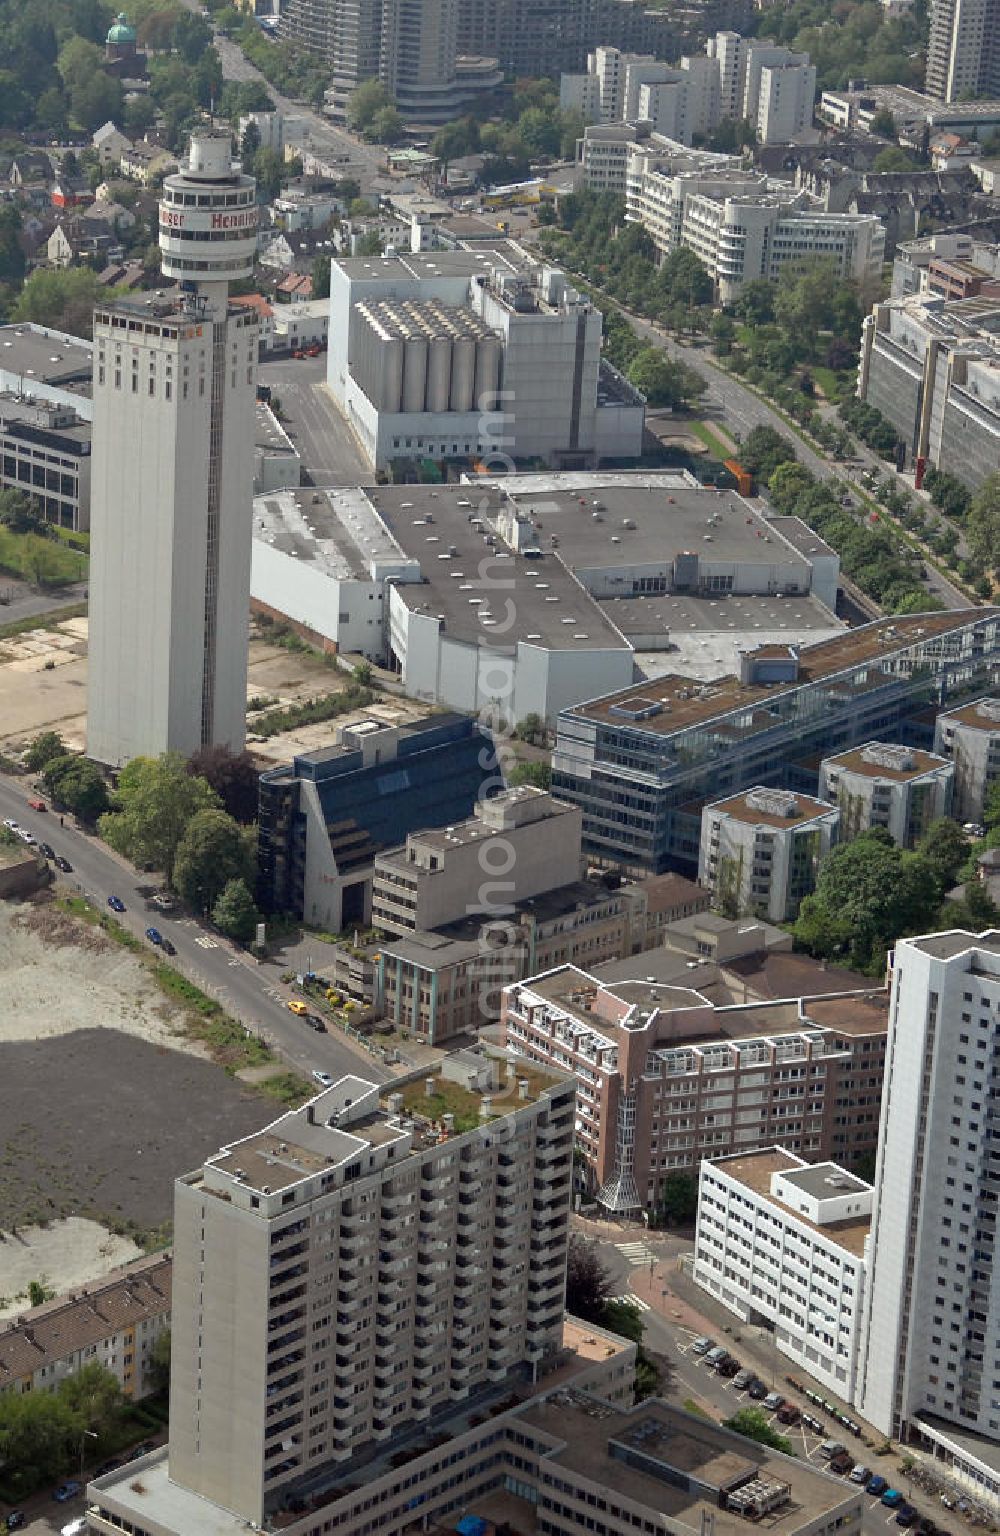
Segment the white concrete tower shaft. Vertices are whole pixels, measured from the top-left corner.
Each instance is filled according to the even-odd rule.
[[[246,659],[252,526],[252,462],[257,329],[252,312],[228,306],[228,283],[252,274],[258,214],[253,181],[232,161],[230,132],[209,128],[194,132],[185,168],[166,179],[159,213],[163,276],[180,281],[180,291],[96,311],[88,708],[88,753],[116,766],[134,756],[175,750],[187,755],[206,744],[227,744],[239,751],[245,739]]]

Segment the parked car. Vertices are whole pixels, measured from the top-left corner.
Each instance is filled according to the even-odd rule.
[[[780,1423],[787,1426],[793,1426],[799,1421],[800,1415],[800,1410],[793,1404],[786,1402],[777,1410],[777,1418]]]
[[[161,941],[161,945],[164,953],[170,956],[176,955],[176,948],[172,941],[164,935]]]
[[[736,1375],[733,1382],[734,1388],[738,1390],[745,1390],[750,1384],[755,1374],[750,1369],[742,1368]]]
[[[779,1392],[771,1391],[764,1400],[763,1405],[764,1409],[770,1412],[777,1412],[783,1405],[785,1401]]]
[[[42,813],[46,813],[48,809],[46,802],[40,798],[36,798],[28,801],[29,808],[36,812]]]
[[[872,1476],[870,1470],[862,1464],[856,1464],[852,1469],[850,1473],[850,1481],[857,1484],[864,1486],[868,1484]]]
[[[73,867],[69,860],[61,855],[56,855],[54,861],[57,868],[64,873],[72,872]]]
[[[113,894],[108,897],[107,902],[108,906],[117,913],[124,913],[126,909],[125,905],[121,898]]]
[[[41,842],[39,845],[39,850],[46,859],[50,860],[54,860],[55,854],[51,846],[45,842]]]
[[[150,942],[156,946],[162,947],[163,943],[163,936],[157,928],[150,926],[145,931],[145,935]]]
[[[751,1399],[757,1401],[763,1401],[769,1392],[765,1382],[759,1378],[755,1377],[751,1382],[747,1390],[748,1395]]]
[[[85,1517],[79,1516],[61,1528],[60,1536],[84,1536],[88,1528],[88,1523]]]
[[[721,1362],[717,1369],[717,1373],[721,1376],[727,1378],[736,1378],[741,1369],[740,1362],[731,1356],[729,1358]]]
[[[11,1510],[6,1517],[6,1527],[9,1532],[21,1528],[26,1524],[26,1517],[24,1512],[20,1510]]]
[[[132,1461],[136,1460],[150,1453],[154,1448],[152,1441],[142,1441],[131,1450],[128,1456],[127,1460]]]
[[[61,1503],[68,1502],[82,1491],[82,1484],[76,1480],[68,1480],[59,1484],[53,1491],[52,1497],[54,1501]]]
[[[850,1472],[854,1465],[853,1456],[849,1451],[845,1450],[830,1459],[829,1465],[831,1470],[838,1475],[844,1475]]]
[[[728,1352],[723,1346],[716,1346],[710,1349],[705,1357],[706,1363],[713,1368],[717,1368],[722,1361],[728,1358]]]
[[[37,846],[37,841],[32,832],[26,828],[18,828],[18,834],[24,843],[28,846]]]
[[[867,1484],[867,1491],[874,1496],[881,1497],[888,1487],[887,1480],[880,1475],[874,1475],[869,1480]]]
[[[694,1340],[690,1348],[690,1352],[696,1356],[705,1356],[713,1347],[713,1341],[709,1338],[705,1336],[700,1336]]]
[[[904,1496],[900,1491],[890,1487],[881,1496],[881,1503],[886,1507],[892,1509],[898,1509],[904,1502]]]
[[[826,1459],[829,1460],[839,1455],[846,1453],[846,1448],[841,1442],[834,1440],[829,1440],[821,1444],[819,1448],[819,1455]]]
[[[288,1010],[297,1016],[302,1017],[307,1017],[309,1013],[308,1005],[299,999],[291,999],[287,1004]]]
[[[897,1510],[895,1518],[896,1524],[905,1528],[914,1525],[918,1518],[918,1514],[915,1508],[905,1503]]]
[[[329,1073],[318,1069],[312,1071],[312,1076],[315,1081],[325,1088],[331,1086],[334,1080]]]

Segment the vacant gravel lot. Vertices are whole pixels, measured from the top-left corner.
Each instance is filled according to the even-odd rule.
[[[165,1000],[142,963],[107,937],[46,904],[0,905],[0,1234],[0,1298],[16,1295],[25,1266],[24,1239],[34,1248],[33,1226],[81,1216],[128,1236],[155,1232],[172,1216],[172,1181],[226,1141],[249,1133],[279,1113],[279,1107],[233,1079],[205,1058],[203,1048],[178,1034],[182,1016]],[[57,1263],[50,1239],[38,1245],[38,1266],[44,1273],[50,1252],[61,1284],[82,1283],[122,1260],[84,1224],[59,1231]],[[74,1230],[78,1230],[79,1272],[74,1269]]]

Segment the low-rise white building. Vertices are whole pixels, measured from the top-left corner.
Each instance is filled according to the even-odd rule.
[[[819,799],[840,809],[840,841],[849,841],[862,832],[875,827],[885,827],[899,847],[913,848],[933,821],[950,814],[956,766],[942,756],[898,744],[871,742],[821,760],[819,776]]]
[[[405,843],[376,856],[372,900],[372,923],[377,927],[396,936],[441,927],[470,915],[487,917],[490,911],[578,881],[581,874],[580,835],[582,812],[532,785],[522,785],[477,803],[472,817],[444,828],[411,833]],[[490,872],[502,864],[507,872],[502,879]]]
[[[808,1164],[796,1154],[775,1147],[701,1163],[693,1277],[697,1283],[745,1322],[763,1321],[773,1326],[776,1348],[850,1405],[859,1391],[858,1369],[866,1295],[867,1255],[873,1196],[871,1186],[833,1163]]]
[[[661,258],[683,245],[695,251],[715,283],[720,303],[734,301],[744,283],[761,277],[776,281],[784,269],[819,257],[831,262],[838,276],[854,280],[866,295],[874,293],[881,278],[885,246],[885,227],[875,215],[826,211],[806,190],[795,191],[742,164],[740,158],[692,149],[666,133],[680,131],[685,104],[670,85],[644,88],[645,99],[660,91],[664,105],[656,133],[647,125],[603,124],[587,127],[576,149],[583,184],[590,190],[614,192],[625,195],[627,220],[643,225]]]
[[[982,819],[986,794],[990,786],[1000,775],[1000,698],[986,697],[942,713],[936,719],[934,743],[934,751],[954,764],[954,788],[952,813],[957,821],[979,823]]]
[[[770,521],[736,493],[700,487],[686,471],[645,473],[614,471],[477,477],[476,483],[277,492],[255,500],[251,591],[255,608],[293,624],[302,636],[326,649],[360,653],[397,671],[409,696],[473,713],[496,705],[514,722],[533,712],[553,721],[563,707],[631,684],[637,663],[655,676],[680,655],[717,676],[740,641],[784,642],[785,662],[794,669],[788,639],[805,631],[839,634],[840,623],[827,605],[837,589],[834,552]],[[725,594],[736,599],[730,606],[712,601]]]
[[[837,840],[840,812],[819,800],[781,790],[757,787],[706,806],[702,813],[698,882],[713,891],[713,905],[728,916],[757,915],[778,923],[794,920],[804,897],[814,891],[818,864]]]

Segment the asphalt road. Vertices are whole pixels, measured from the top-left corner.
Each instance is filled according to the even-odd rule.
[[[327,354],[315,358],[293,359],[261,363],[258,369],[258,382],[269,386],[280,401],[283,425],[297,446],[311,482],[319,486],[354,486],[373,482],[373,472],[325,386]]]
[[[259,81],[264,84],[277,110],[287,117],[303,119],[307,125],[309,146],[316,152],[342,161],[343,176],[355,176],[361,182],[363,192],[368,183],[386,173],[385,149],[358,141],[304,103],[293,100],[279,92],[244,55],[237,45],[217,30],[213,40],[222,64],[224,79],[240,82]],[[200,15],[202,0],[181,0],[192,11]]]
[[[158,878],[138,872],[92,835],[82,832],[68,816],[61,827],[57,813],[34,813],[26,806],[33,793],[28,782],[0,776],[0,820],[12,817],[72,863],[72,874],[57,875],[58,884],[71,893],[87,895],[97,907],[105,907],[109,894],[119,895],[127,910],[116,919],[138,937],[143,937],[147,926],[154,926],[174,943],[178,955],[170,962],[253,1032],[262,1036],[289,1065],[307,1075],[314,1069],[322,1069],[335,1077],[360,1071],[381,1082],[387,1075],[386,1070],[360,1049],[351,1047],[337,1034],[318,1035],[288,1011],[287,1000],[294,995],[279,979],[284,967],[278,961],[258,962],[190,918],[168,916],[146,907],[143,892]]]
[[[744,437],[755,426],[769,426],[790,437],[790,430],[783,418],[737,379],[707,361],[704,349],[683,344],[666,334],[661,327],[623,310],[640,336],[666,350],[669,355],[685,362],[708,383],[708,391],[704,398],[707,416],[715,415],[730,433]],[[817,476],[839,480],[847,490],[857,491],[855,481],[865,467],[872,469],[882,476],[887,470],[886,463],[862,444],[857,443],[856,456],[863,464],[852,468],[836,463],[817,453],[796,436],[794,442],[799,461]],[[925,587],[949,609],[966,609],[969,605],[968,597],[928,564]]]

